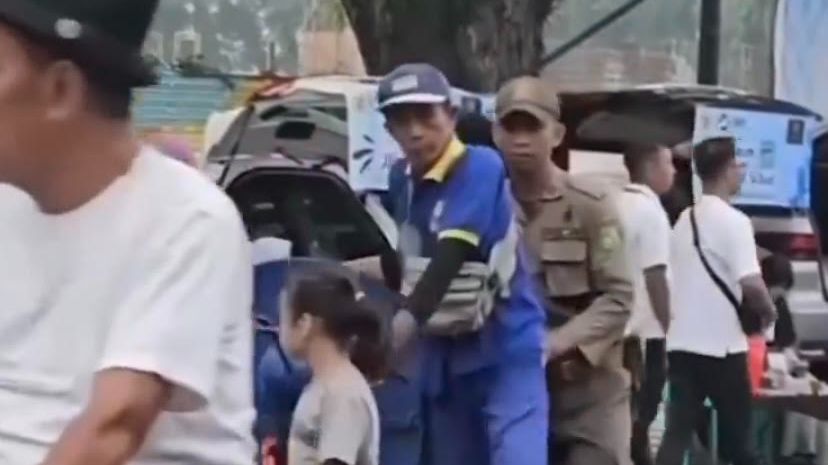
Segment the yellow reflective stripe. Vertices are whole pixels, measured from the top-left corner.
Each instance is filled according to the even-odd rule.
[[[449,239],[454,239],[461,240],[470,244],[474,246],[474,247],[478,247],[480,243],[480,237],[475,233],[463,230],[456,229],[452,229],[441,232],[438,236],[438,240]]]

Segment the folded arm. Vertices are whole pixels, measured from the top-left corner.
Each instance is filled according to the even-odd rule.
[[[64,432],[42,465],[123,465],[136,455],[154,422],[169,399],[171,389],[169,384],[156,375],[121,369],[101,371],[95,378],[91,398],[87,407]]]

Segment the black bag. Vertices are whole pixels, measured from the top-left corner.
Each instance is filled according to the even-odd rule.
[[[698,254],[705,269],[715,284],[721,291],[734,308],[741,324],[742,329],[746,335],[750,336],[763,333],[763,324],[762,319],[759,313],[738,300],[726,283],[716,274],[704,254],[700,245],[699,232],[695,211],[695,207],[691,207],[690,212],[690,217],[693,235],[693,242]]]

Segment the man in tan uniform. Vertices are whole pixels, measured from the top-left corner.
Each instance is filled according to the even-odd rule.
[[[521,77],[507,83],[498,94],[494,138],[505,158],[510,172],[512,190],[522,209],[526,243],[537,260],[537,275],[547,298],[549,315],[546,350],[548,379],[554,402],[552,410],[550,452],[554,462],[575,465],[625,465],[630,463],[630,376],[623,364],[623,343],[625,326],[630,314],[633,295],[632,275],[627,263],[622,230],[613,201],[600,183],[571,176],[556,166],[551,159],[552,152],[562,141],[566,129],[559,123],[560,107],[556,91],[537,77]]]

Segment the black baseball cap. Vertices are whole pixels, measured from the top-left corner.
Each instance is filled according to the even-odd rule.
[[[116,78],[131,87],[147,86],[156,83],[156,76],[151,66],[144,61],[141,55],[141,49],[158,6],[159,0],[0,0],[0,22],[44,40],[66,50],[69,59]]]
[[[451,98],[451,86],[443,73],[432,65],[426,64],[406,64],[397,68],[381,80],[378,91],[379,110],[385,110],[395,105],[410,104],[441,104],[449,102]]]

